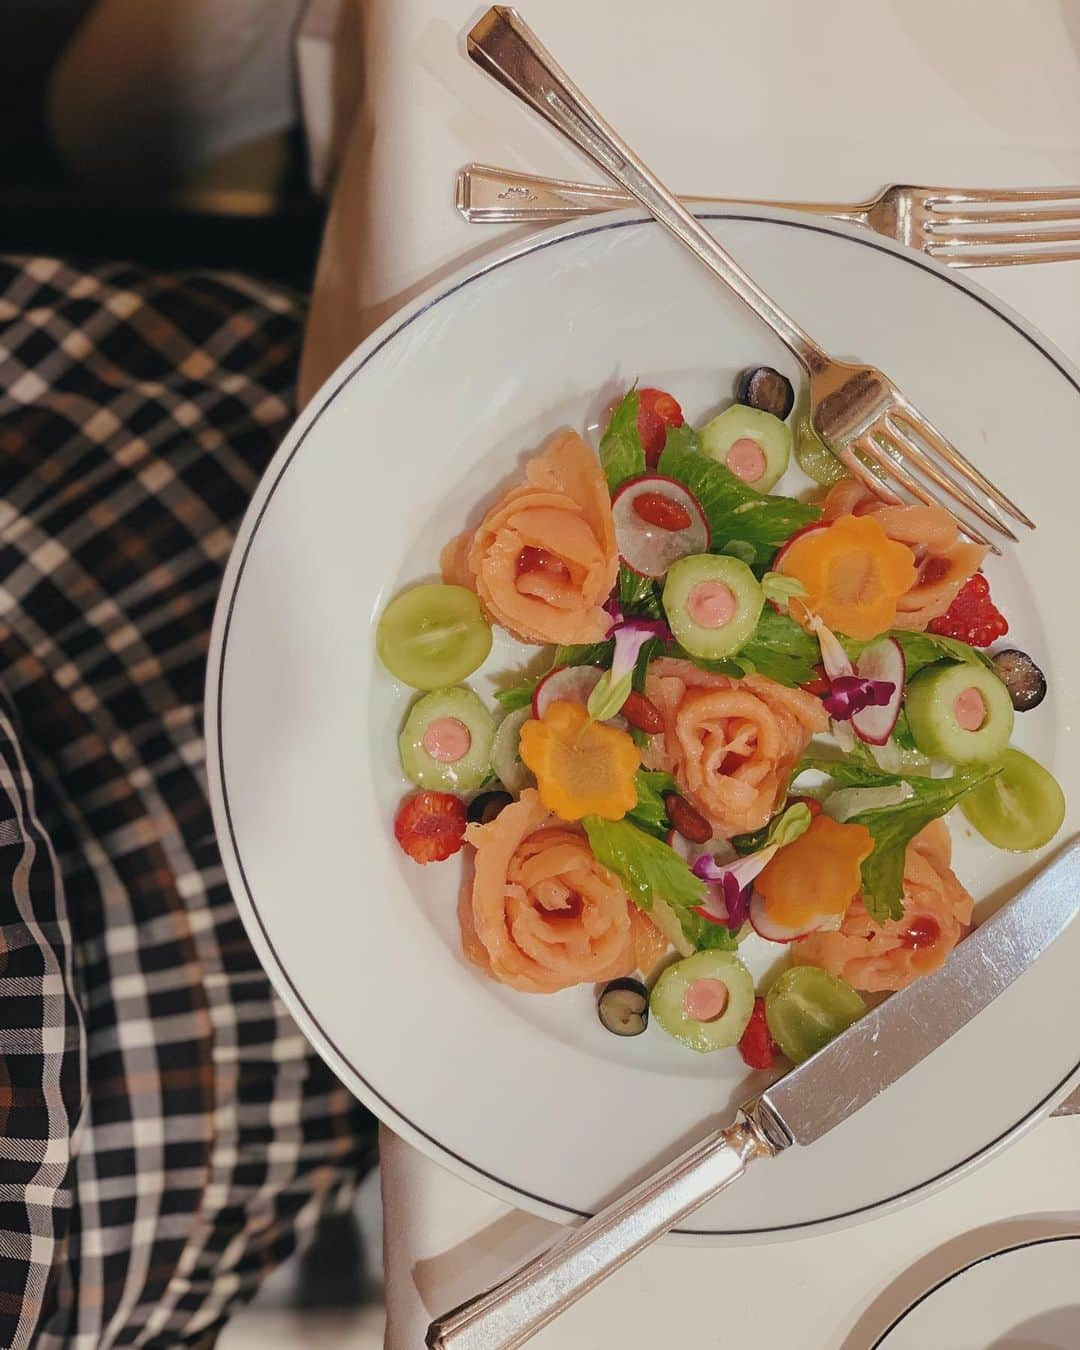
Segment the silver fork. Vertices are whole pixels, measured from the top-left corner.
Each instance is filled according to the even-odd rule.
[[[769,206],[822,215],[864,226],[954,267],[998,266],[1080,260],[1080,186],[1018,189],[977,189],[891,185],[874,198],[858,203],[806,202],[682,195],[682,203],[697,206]],[[473,163],[458,171],[456,207],[469,223],[548,223],[634,205],[636,198],[613,187],[562,180]]]
[[[903,505],[904,499],[882,480],[886,477],[923,503],[942,506],[969,537],[1000,552],[992,541],[944,500],[948,496],[983,524],[1015,541],[1017,537],[986,502],[991,502],[1017,521],[1034,529],[1032,520],[938,431],[884,374],[872,367],[835,361],[787,314],[754,281],[602,118],[512,7],[497,6],[488,10],[467,36],[468,55],[499,82],[541,114],[630,193],[773,330],[795,355],[809,375],[812,426],[856,478],[885,502]],[[984,495],[981,499],[959,479]]]

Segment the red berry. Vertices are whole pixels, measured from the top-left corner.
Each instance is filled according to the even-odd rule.
[[[680,405],[669,393],[653,388],[644,388],[639,391],[638,432],[645,451],[647,469],[655,469],[665,445],[667,428],[683,426],[684,418]]]
[[[458,851],[462,846],[466,824],[466,808],[464,802],[452,794],[427,791],[420,791],[405,799],[398,811],[394,825],[394,833],[401,848],[415,861],[422,864],[444,860]]]
[[[978,647],[986,647],[1009,631],[1008,622],[994,605],[987,580],[983,574],[975,573],[960,589],[946,613],[930,622],[929,631],[938,635],[948,636]]]
[[[815,678],[802,684],[800,688],[804,691],[816,697],[822,697],[829,693],[831,688],[831,683],[822,666],[818,665],[815,669]]]
[[[744,1061],[751,1068],[760,1070],[773,1068],[776,1047],[768,1028],[765,1013],[765,1000],[759,997],[755,999],[753,1012],[741,1039],[738,1047]]]

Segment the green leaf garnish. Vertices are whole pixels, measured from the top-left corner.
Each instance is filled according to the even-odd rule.
[[[761,587],[767,601],[774,603],[786,611],[789,601],[793,598],[804,596],[806,592],[805,585],[796,578],[772,571],[767,571],[761,579]]]
[[[948,778],[934,779],[913,775],[906,777],[887,773],[849,755],[837,760],[817,756],[804,759],[796,774],[812,768],[826,773],[839,785],[857,787],[886,786],[907,783],[912,795],[896,805],[868,810],[851,817],[848,823],[863,824],[874,838],[874,850],[862,865],[862,896],[868,913],[878,925],[903,916],[903,877],[906,849],[913,837],[934,820],[944,815],[971,789],[1001,772],[999,767],[980,767],[956,771]]]
[[[593,665],[610,667],[614,649],[614,642],[610,640],[601,643],[563,646],[556,647],[553,657],[552,669],[568,666]]]
[[[634,572],[624,564],[620,564],[618,580],[619,603],[626,617],[658,619],[663,617],[660,596],[660,590],[655,581]]]
[[[506,712],[517,711],[530,705],[535,688],[541,677],[537,676],[529,679],[517,685],[495,691],[494,697]]]
[[[677,910],[699,905],[704,896],[705,884],[692,873],[687,863],[664,842],[644,832],[626,820],[612,821],[587,815],[582,822],[594,854],[601,863],[621,878],[631,899],[643,909],[650,908],[654,892]]]
[[[645,451],[639,436],[637,424],[640,398],[636,388],[632,388],[624,397],[614,411],[600,442],[598,455],[612,494],[626,480],[644,473],[646,469]]]
[[[904,654],[908,680],[927,666],[943,661],[979,665],[993,670],[993,662],[985,653],[967,643],[950,637],[928,633],[918,633],[894,629],[884,635],[897,641]],[[841,637],[841,643],[848,655],[854,659],[872,643]]]
[[[758,493],[718,462],[701,453],[698,435],[685,424],[678,428],[669,428],[665,446],[658,465],[658,472],[673,478],[691,490],[704,510],[710,527],[713,551],[721,552],[732,540],[753,548],[753,564],[769,564],[775,553],[793,533],[820,517],[820,509],[786,497]]]
[[[634,671],[629,671],[613,683],[610,670],[606,670],[589,695],[585,709],[593,721],[602,722],[616,716],[631,691]]]
[[[718,551],[724,555],[731,556],[749,565],[753,565],[757,559],[757,551],[754,545],[743,539],[731,539]]]
[[[676,790],[675,780],[670,774],[639,769],[635,777],[637,793],[637,805],[626,815],[626,820],[643,830],[662,839],[664,839],[670,826],[663,798],[665,794]]]
[[[737,677],[757,672],[789,687],[796,687],[814,680],[819,673],[816,668],[821,659],[818,641],[787,615],[765,606],[755,631],[735,656],[712,662],[693,658],[682,652],[678,653],[704,669]]]

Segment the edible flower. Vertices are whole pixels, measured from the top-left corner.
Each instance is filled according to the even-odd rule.
[[[822,656],[822,663],[828,687],[822,696],[823,706],[835,723],[850,721],[855,714],[867,707],[888,705],[896,690],[894,682],[870,679],[859,674],[836,636],[818,614],[807,615],[806,626],[817,636]]]
[[[802,836],[809,828],[813,817],[807,803],[800,801],[792,804],[776,818],[768,833],[766,846],[753,853],[732,861],[722,862],[716,856],[704,855],[695,860],[691,869],[695,876],[710,884],[704,903],[694,911],[711,922],[724,924],[733,932],[737,932],[748,919],[754,880],[762,872],[779,850]]]
[[[617,715],[631,691],[634,671],[641,650],[645,643],[655,638],[668,643],[672,636],[666,624],[659,621],[633,619],[620,622],[612,631],[614,649],[611,668],[603,674],[590,695],[587,706],[589,715],[594,721],[605,721]]]
[[[861,864],[873,851],[874,839],[865,825],[852,823],[840,824],[821,813],[813,819],[808,829],[792,843],[777,852],[757,877],[756,888],[764,901],[766,913],[774,922],[797,930],[824,916],[844,914],[859,890],[861,882]]]
[[[806,597],[789,601],[789,609],[796,618],[809,611],[819,616],[828,626],[859,640],[876,638],[895,624],[898,600],[914,586],[917,576],[914,553],[907,545],[890,539],[879,522],[871,516],[841,516],[828,526],[812,529],[792,542],[781,557],[779,571],[803,583]]]
[[[593,721],[586,709],[579,704],[557,699],[547,707],[542,718],[525,721],[519,737],[520,757],[536,777],[541,803],[564,820],[574,821],[590,814],[617,821],[636,805],[637,795],[634,777],[640,765],[640,752],[627,732]]]

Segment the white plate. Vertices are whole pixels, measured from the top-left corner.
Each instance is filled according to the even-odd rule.
[[[1080,1289],[1076,1278],[1080,1254],[1080,1233],[1035,1239],[995,1251],[957,1270],[921,1296],[875,1341],[871,1350],[1021,1350],[1075,1350],[1080,1344]]]
[[[633,378],[673,390],[694,423],[729,398],[737,370],[762,361],[799,375],[785,349],[653,224],[628,215],[542,234],[437,287],[381,328],[325,384],[274,459],[245,518],[225,579],[214,628],[207,695],[211,780],[218,833],[232,890],[260,956],[299,1023],[344,1081],[392,1127],[447,1166],[513,1202],[559,1220],[591,1210],[760,1086],[732,1052],[699,1058],[653,1028],[642,1038],[619,1040],[599,1027],[589,988],[546,998],[516,994],[481,978],[461,958],[456,925],[457,863],[419,868],[398,852],[390,827],[402,789],[394,738],[409,695],[375,663],[372,626],[389,596],[435,571],[439,549],[533,448],[563,423],[584,429]],[[1076,555],[1080,483],[1080,376],[1027,325],[963,279],[855,229],[763,212],[705,217],[736,258],[831,351],[873,359],[1035,515],[1041,528],[991,571],[995,597],[1014,622],[1014,638],[1045,666],[1052,693],[1040,709],[1019,719],[1018,741],[1049,765],[1078,800]],[[693,1216],[684,1231],[713,1238],[803,1231],[895,1205],[982,1158],[1061,1097],[1078,1071],[1080,924],[986,1014],[888,1094],[808,1151],[793,1149]],[[980,902],[998,904],[1037,863],[977,844],[956,817],[958,871]],[[515,658],[499,643],[490,668]]]

